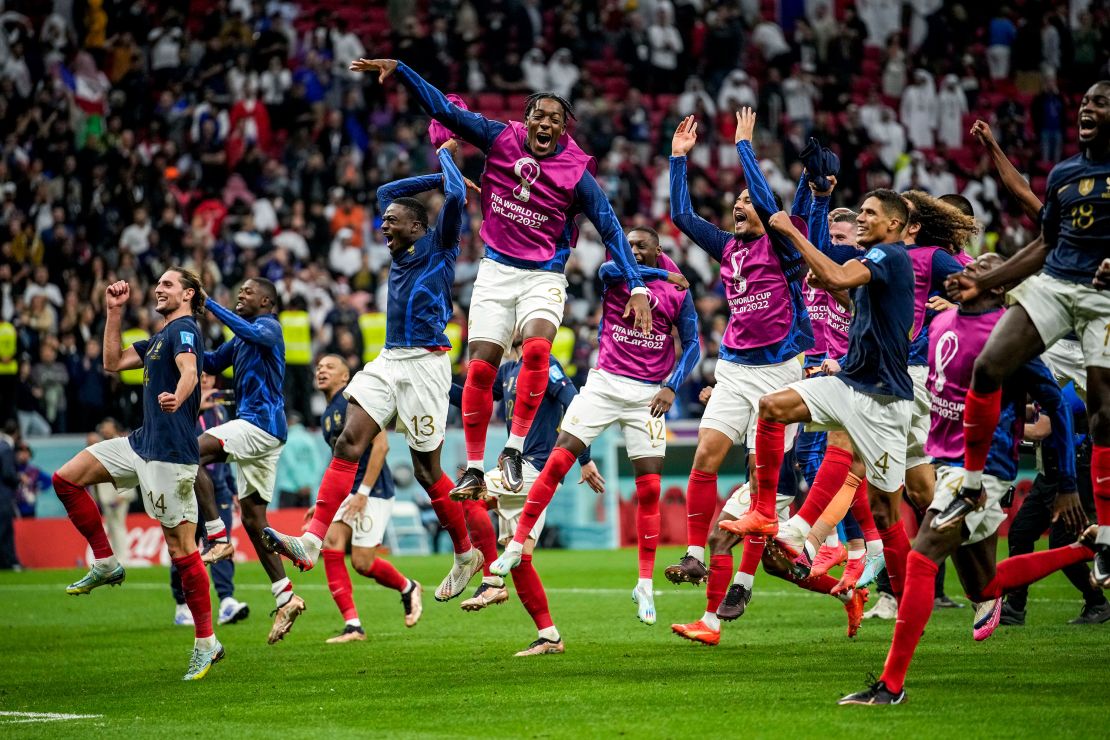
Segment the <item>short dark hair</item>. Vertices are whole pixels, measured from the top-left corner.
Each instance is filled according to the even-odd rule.
[[[206,298],[199,276],[194,272],[178,265],[174,265],[167,268],[165,272],[175,272],[179,274],[181,284],[185,289],[194,289],[194,295],[190,302],[190,306],[191,312],[194,318],[198,318],[204,315],[204,305]]]
[[[970,201],[965,197],[959,194],[948,194],[940,197],[939,200],[955,208],[965,215],[971,217],[975,216],[973,207]]]
[[[630,234],[636,231],[642,232],[648,234],[658,245],[659,241],[659,236],[656,230],[648,226],[635,226],[628,229],[627,233]]]
[[[275,311],[279,308],[280,301],[278,292],[274,283],[270,280],[264,277],[253,277],[248,279],[253,282],[260,288],[262,293],[271,300],[271,303]]]
[[[427,208],[420,200],[410,197],[400,197],[393,200],[391,205],[397,205],[406,209],[412,218],[422,225],[427,230],[429,223]]]
[[[889,218],[893,218],[901,221],[904,227],[909,221],[909,210],[901,194],[893,190],[884,188],[880,188],[872,190],[865,194],[862,200],[865,201],[870,198],[875,198],[881,203],[884,212]]]
[[[524,118],[529,117],[539,101],[547,99],[555,100],[562,106],[565,117],[569,120],[576,120],[572,105],[563,97],[554,92],[540,92],[529,96],[526,100],[525,105]]]

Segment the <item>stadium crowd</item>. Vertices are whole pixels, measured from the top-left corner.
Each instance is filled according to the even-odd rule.
[[[155,330],[151,283],[168,264],[181,263],[202,275],[207,291],[227,306],[242,279],[260,274],[276,282],[285,308],[307,314],[312,343],[291,360],[286,392],[291,406],[312,421],[310,362],[321,351],[337,352],[359,366],[372,335],[359,316],[383,311],[390,255],[379,232],[375,190],[386,181],[435,169],[435,158],[419,108],[400,86],[372,84],[346,67],[352,58],[396,55],[443,89],[460,92],[471,107],[498,119],[518,116],[527,93],[552,89],[574,102],[576,139],[598,160],[598,179],[625,225],[651,225],[691,283],[702,325],[703,367],[683,389],[674,416],[699,415],[697,397],[716,356],[727,314],[716,266],[669,222],[667,155],[674,126],[689,112],[703,121],[701,145],[691,158],[691,198],[697,213],[726,227],[740,183],[732,141],[733,111],[742,104],[759,106],[761,164],[773,188],[789,203],[800,172],[797,155],[811,135],[837,150],[847,172],[835,197],[848,204],[874,186],[965,194],[983,226],[980,248],[1010,250],[1025,243],[1033,228],[996,182],[988,152],[967,133],[976,117],[989,121],[998,143],[1040,191],[1052,163],[1074,152],[1063,133],[1079,91],[1068,82],[1106,77],[1110,16],[1106,2],[1015,2],[1013,10],[988,3],[811,0],[774,16],[765,2],[645,1],[436,0],[333,7],[328,3],[197,0],[184,15],[175,3],[90,1],[49,5],[9,1],[0,25],[0,420],[17,416],[22,435],[87,432],[108,414],[137,426],[142,377],[104,373],[100,345],[105,285],[122,278],[134,285],[124,324],[133,339]],[[602,241],[587,224],[568,267],[568,367],[589,367],[595,348]],[[456,321],[462,336],[481,249],[478,204],[471,199],[455,281]],[[477,181],[482,157],[468,146],[460,154],[463,173]],[[201,323],[209,343],[222,342],[221,326],[209,317]]]

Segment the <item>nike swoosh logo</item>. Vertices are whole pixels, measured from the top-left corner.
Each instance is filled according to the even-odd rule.
[[[526,499],[526,504],[540,504],[542,503],[534,500]]]
[[[1106,481],[1110,481],[1110,476],[1106,477],[1097,477],[1096,482],[1100,484]]]
[[[688,518],[698,517],[702,516],[706,516],[702,513],[696,513],[694,514],[688,514]]]
[[[476,412],[463,413],[462,415],[465,417],[476,415],[478,412],[474,411]]]
[[[543,393],[535,393],[529,392],[529,396],[533,398],[536,397],[543,395]]]
[[[645,539],[657,538],[660,535],[645,535],[644,538]]]

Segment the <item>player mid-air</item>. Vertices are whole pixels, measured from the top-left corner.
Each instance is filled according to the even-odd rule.
[[[528,98],[522,121],[498,122],[457,106],[405,64],[391,59],[358,59],[349,66],[353,71],[377,73],[380,82],[394,73],[431,117],[487,155],[481,183],[482,223],[480,235],[487,248],[474,284],[468,324],[469,365],[461,403],[468,464],[451,493],[457,500],[481,498],[484,490],[484,459],[487,431],[493,408],[492,389],[500,360],[517,330],[523,336],[521,373],[517,385],[512,432],[498,460],[504,486],[517,494],[523,489],[523,445],[547,386],[548,361],[554,336],[563,319],[567,285],[563,271],[577,236],[574,217],[582,212],[596,227],[631,293],[623,315],[634,314],[633,325],[638,331],[651,332],[651,312],[646,289],[638,275],[633,254],[610,203],[592,175],[597,165],[566,132],[573,112],[568,101],[554,93],[537,93]]]

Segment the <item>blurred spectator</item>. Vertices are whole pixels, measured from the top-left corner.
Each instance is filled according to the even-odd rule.
[[[900,109],[900,119],[906,130],[910,144],[919,149],[932,149],[935,145],[935,132],[937,124],[937,98],[935,86],[931,74],[925,70],[920,68],[914,71],[913,82],[902,94]]]
[[[755,90],[747,73],[742,69],[734,69],[728,75],[721,86],[717,100],[717,109],[723,112],[729,112],[736,111],[743,107],[758,107],[758,101]]]
[[[988,25],[988,38],[987,57],[991,80],[998,80],[1008,78],[1010,74],[1011,49],[1016,39],[1017,29],[1012,18],[1012,11],[1007,6],[1002,6]]]
[[[19,477],[19,482],[16,497],[16,508],[18,516],[22,518],[34,518],[36,501],[39,493],[52,487],[51,477],[39,468],[32,464],[33,452],[30,446],[25,442],[16,442],[15,455],[16,470]]]
[[[647,32],[650,51],[650,62],[652,73],[653,88],[655,92],[670,93],[677,92],[679,83],[678,74],[679,55],[685,50],[682,38],[674,23],[673,8],[668,0],[661,0],[656,6],[653,21]]]
[[[568,99],[572,97],[572,92],[580,80],[581,74],[569,49],[561,48],[554,53],[546,68],[548,87],[557,94]]]
[[[964,123],[964,118],[969,112],[966,96],[959,84],[959,78],[952,73],[944,77],[942,87],[937,99],[937,135],[938,141],[951,149],[958,149],[962,147],[965,134],[968,128]]]
[[[1033,99],[1031,110],[1033,126],[1040,145],[1040,156],[1042,161],[1055,162],[1061,158],[1063,143],[1063,136],[1066,119],[1065,100],[1058,90],[1055,77],[1046,75],[1042,91]]]

